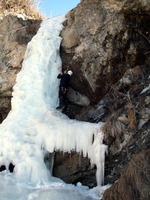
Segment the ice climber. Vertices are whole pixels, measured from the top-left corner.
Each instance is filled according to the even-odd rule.
[[[59,92],[59,106],[55,109],[61,109],[64,114],[67,111],[68,103],[67,97],[68,89],[70,81],[70,79],[73,73],[71,70],[66,70],[62,73],[58,74],[57,78],[60,79]]]

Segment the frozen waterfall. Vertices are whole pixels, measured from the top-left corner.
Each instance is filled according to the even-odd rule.
[[[6,118],[0,126],[0,166],[6,166],[6,170],[0,173],[1,179],[4,181],[0,183],[2,189],[5,181],[15,191],[14,187],[14,183],[22,187],[26,186],[27,188],[23,196],[27,195],[29,200],[34,199],[47,199],[46,195],[52,195],[51,199],[70,199],[71,195],[73,199],[86,199],[85,195],[77,198],[77,196],[85,192],[87,196],[87,188],[78,189],[74,186],[69,186],[59,179],[52,177],[44,162],[44,157],[46,152],[52,152],[59,150],[66,152],[76,151],[78,152],[82,152],[84,156],[88,156],[91,160],[91,164],[96,164],[97,168],[97,182],[99,186],[103,183],[104,175],[104,159],[107,148],[103,143],[103,136],[100,130],[101,124],[97,124],[72,120],[65,115],[55,109],[58,103],[58,93],[59,81],[57,77],[58,72],[61,65],[61,59],[59,55],[59,50],[61,39],[59,35],[60,32],[63,27],[62,23],[66,17],[63,16],[43,21],[39,30],[28,45],[23,64],[22,69],[17,76],[16,83],[13,89],[12,109]],[[8,169],[11,162],[14,166],[14,170],[11,176]],[[14,199],[23,200],[19,192],[14,195]],[[71,192],[76,190],[80,193],[75,197],[72,196]],[[5,197],[1,190],[0,195],[0,199],[9,199],[9,197]],[[51,191],[51,187],[59,193],[54,195]],[[60,193],[63,184],[67,189]],[[64,192],[69,190],[68,195],[70,195],[66,198]],[[59,194],[64,194],[64,198],[58,198]],[[46,193],[44,193],[43,188],[46,184]],[[95,136],[95,142],[92,141],[93,135]],[[37,190],[31,193],[31,188]],[[96,199],[93,195],[91,198]],[[11,200],[13,199],[10,195]]]

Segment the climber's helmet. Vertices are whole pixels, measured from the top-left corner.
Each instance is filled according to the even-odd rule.
[[[67,73],[71,76],[73,73],[70,69]]]

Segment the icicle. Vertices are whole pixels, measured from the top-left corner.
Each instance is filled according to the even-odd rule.
[[[100,186],[104,184],[104,172],[105,158],[105,154],[107,151],[107,146],[103,144],[103,134],[101,133],[97,133],[95,136],[95,138],[93,143],[89,149],[88,153],[88,157],[90,158],[91,165],[96,165],[97,169],[96,174],[97,185]]]

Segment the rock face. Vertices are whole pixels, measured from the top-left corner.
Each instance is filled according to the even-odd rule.
[[[119,80],[127,69],[136,66],[137,64],[142,65],[149,62],[149,38],[148,40],[149,32],[149,26],[147,26],[149,19],[149,12],[150,6],[148,0],[143,1],[141,0],[134,1],[124,0],[118,2],[111,0],[102,1],[96,0],[84,0],[73,10],[68,13],[66,22],[64,23],[65,27],[62,33],[63,38],[61,52],[64,67],[66,66],[70,66],[74,73],[74,78],[72,78],[72,87],[76,90],[90,99],[91,104],[96,103],[110,90],[112,85]]]
[[[129,165],[125,170],[118,182],[114,183],[110,189],[109,189],[104,193],[103,200],[112,200],[110,199],[117,200],[131,200],[141,199],[146,200],[150,199],[150,167],[149,169],[150,163],[150,149],[145,149],[135,156],[136,157],[131,158],[131,161]],[[144,159],[144,163],[143,161]]]
[[[148,25],[150,22],[150,2],[147,0],[123,0],[119,1],[111,0],[82,0],[78,6],[67,14],[67,19],[64,24],[64,29],[61,34],[63,38],[61,48],[61,52],[63,67],[69,66],[73,70],[74,74],[71,81],[71,88],[89,99],[89,105],[82,107],[76,107],[71,104],[68,113],[70,117],[80,120],[93,122],[97,122],[101,121],[105,122],[103,129],[105,135],[104,142],[108,145],[109,153],[106,158],[105,183],[113,183],[120,178],[122,179],[121,173],[128,164],[133,155],[139,154],[144,148],[150,149],[149,124],[150,114],[148,108],[150,104],[149,94],[150,90],[149,83],[150,61],[150,28]],[[113,189],[107,192],[106,199],[115,199],[113,196]],[[121,194],[122,189],[118,186],[114,189]],[[145,176],[149,177],[149,171],[147,171]],[[150,152],[147,150],[147,156],[150,157]],[[76,94],[70,92],[70,96]],[[142,188],[148,188],[145,184]],[[136,195],[131,199],[137,199]],[[144,158],[141,162],[145,163]],[[118,199],[122,199],[119,195]],[[107,194],[111,192],[111,195]],[[147,200],[150,198],[144,198]],[[140,182],[140,177],[138,181]]]
[[[70,154],[62,152],[57,152],[55,156],[53,171],[53,175],[62,179],[66,182],[69,183],[78,184],[76,183],[80,182],[84,185],[88,185],[90,187],[94,187],[96,183],[95,176],[95,168],[90,166],[90,160],[86,157],[82,157],[84,156],[80,155],[75,152],[70,153]]]
[[[20,18],[19,18],[12,16],[8,16],[1,20],[0,21],[0,28],[1,26],[0,33],[0,122],[5,119],[10,109],[10,101],[12,93],[12,87],[14,86],[17,74],[20,70],[26,48],[26,47],[28,43],[36,33],[38,29],[39,25],[39,21],[30,20],[26,21],[25,21]]]

